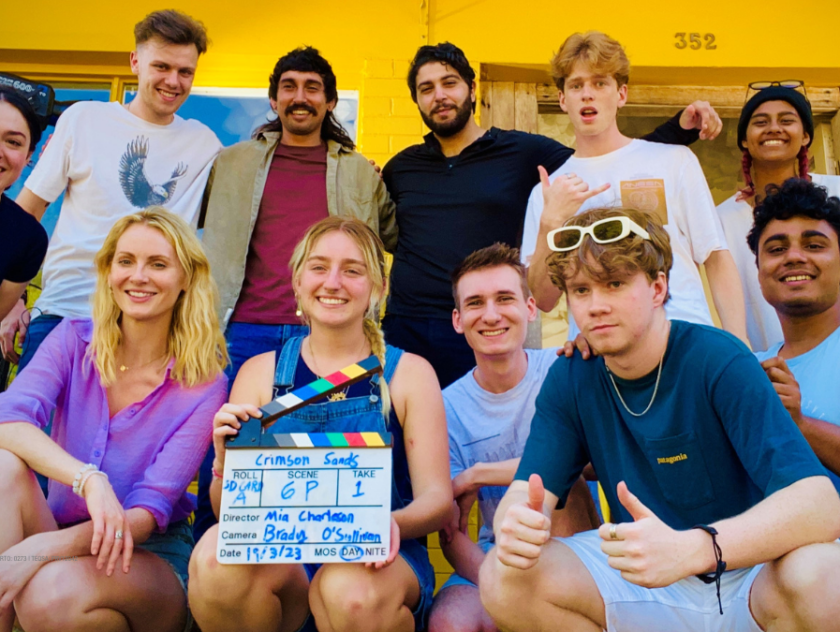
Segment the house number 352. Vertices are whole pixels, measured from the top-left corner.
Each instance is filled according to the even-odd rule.
[[[698,33],[676,33],[675,36],[676,41],[674,45],[678,49],[682,50],[684,49],[699,50],[703,48],[707,50],[717,50],[716,37],[713,33],[702,34]],[[705,46],[703,42],[705,40]]]

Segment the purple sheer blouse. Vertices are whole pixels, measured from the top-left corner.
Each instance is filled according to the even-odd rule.
[[[213,417],[226,400],[226,378],[222,374],[209,382],[188,389],[170,377],[174,360],[167,368],[163,381],[142,401],[130,405],[110,417],[106,393],[92,360],[86,356],[93,325],[89,319],[65,319],[45,340],[25,370],[0,397],[0,423],[25,421],[44,429],[55,410],[51,438],[67,452],[84,463],[92,463],[107,473],[117,497],[126,509],[142,507],[154,516],[159,531],[164,531],[169,523],[188,517],[195,508],[194,498],[186,490],[211,442]],[[85,502],[66,485],[50,480],[48,503],[58,524],[69,524],[89,519]]]

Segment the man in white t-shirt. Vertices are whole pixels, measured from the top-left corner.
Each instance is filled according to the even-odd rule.
[[[667,317],[707,325],[713,325],[698,266],[704,263],[715,305],[724,329],[746,341],[743,293],[708,186],[696,157],[688,148],[659,145],[626,137],[619,131],[616,120],[618,110],[627,101],[629,62],[619,43],[601,32],[570,35],[552,61],[552,72],[558,87],[561,108],[568,113],[576,134],[576,152],[567,162],[550,176],[541,168],[542,183],[534,188],[529,199],[524,228],[522,249],[523,261],[529,264],[529,284],[540,309],[550,311],[560,297],[560,290],[550,281],[545,260],[551,253],[546,236],[575,214],[593,208],[622,206],[657,214],[668,231],[674,256],[670,287],[671,297],[666,306]],[[570,340],[578,331],[574,323],[570,322]],[[545,207],[544,194],[550,204]]]
[[[756,207],[754,227],[749,231],[748,244],[758,264],[757,278],[765,298],[776,311],[785,337],[767,350],[756,354],[787,410],[825,467],[834,486],[840,493],[840,399],[836,391],[840,369],[840,199],[829,196],[825,190],[803,179],[788,179],[781,187],[771,191]]]
[[[474,353],[477,366],[444,390],[453,488],[457,508],[450,525],[440,536],[444,554],[456,571],[437,594],[430,616],[428,632],[459,631],[485,632],[496,628],[481,604],[477,586],[479,566],[494,543],[492,527],[495,511],[515,473],[529,433],[537,395],[549,369],[557,357],[557,349],[524,349],[528,323],[536,319],[536,305],[527,288],[524,266],[520,263],[517,249],[498,243],[472,253],[452,272],[455,306],[452,319],[455,330],[463,334]],[[571,492],[568,508],[553,514],[553,530],[558,535],[568,535],[597,527],[599,522],[592,498],[581,479]],[[478,545],[466,533],[468,514],[477,499],[483,520]]]
[[[766,187],[771,184],[780,185],[790,177],[810,178],[813,183],[825,187],[830,195],[840,196],[840,176],[808,174],[809,157],[808,150],[814,135],[814,125],[810,103],[795,85],[799,82],[785,82],[789,87],[761,81],[758,86],[770,84],[751,97],[742,110],[738,126],[738,144],[744,155],[742,166],[746,187],[719,205],[717,209],[727,241],[738,269],[745,295],[747,332],[753,351],[763,351],[781,342],[785,338],[775,309],[763,298],[756,267],[756,259],[747,244],[747,235],[753,224],[753,208],[764,197]]]
[[[0,338],[5,358],[18,361],[12,346],[18,327],[26,337],[20,368],[24,367],[41,342],[63,317],[90,317],[89,297],[93,294],[96,277],[93,260],[116,219],[158,204],[195,225],[210,167],[221,146],[214,133],[200,122],[180,118],[175,114],[190,93],[199,56],[207,50],[207,36],[203,24],[174,10],[153,12],[135,26],[136,50],[130,54],[131,69],[138,79],[138,94],[129,104],[88,102],[76,103],[61,115],[51,140],[16,201],[39,220],[49,204],[65,192],[59,218],[48,249],[43,272],[44,289],[37,302],[27,336],[21,317],[25,308],[21,301],[3,322]]]

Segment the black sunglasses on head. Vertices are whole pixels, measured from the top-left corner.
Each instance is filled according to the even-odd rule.
[[[804,81],[800,80],[784,80],[780,81],[758,81],[749,83],[745,98],[745,104],[753,95],[753,93],[772,87],[778,87],[791,89],[799,91],[805,98],[807,102],[808,99]]]

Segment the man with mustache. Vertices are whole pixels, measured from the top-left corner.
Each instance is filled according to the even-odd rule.
[[[393,264],[391,294],[383,327],[389,343],[426,358],[434,367],[443,388],[475,366],[474,354],[462,335],[455,333],[450,324],[453,303],[450,287],[450,273],[468,254],[497,242],[519,247],[526,204],[531,188],[539,182],[538,165],[554,171],[572,155],[573,150],[548,137],[523,132],[480,128],[473,117],[476,103],[475,73],[461,49],[450,43],[420,47],[407,74],[410,92],[426,125],[431,129],[424,143],[407,148],[390,160],[382,172],[386,185],[397,206],[399,239]],[[654,141],[687,144],[697,139],[696,127],[702,129],[704,137],[713,138],[720,129],[720,120],[707,103],[697,102],[647,137]]]
[[[287,339],[307,333],[298,312],[289,263],[294,247],[310,226],[329,215],[345,215],[360,218],[379,234],[387,248],[392,250],[397,239],[393,205],[384,185],[371,163],[355,150],[354,144],[333,113],[338,100],[336,77],[328,61],[310,46],[293,50],[279,59],[269,79],[269,100],[278,117],[257,129],[253,138],[223,150],[214,165],[204,199],[204,243],[221,296],[220,317],[225,324],[228,349],[231,359],[228,374],[231,386],[241,365],[252,357],[282,347]],[[211,478],[212,454],[207,455],[200,474],[199,508],[195,525],[196,540],[215,522],[207,494]]]
[[[787,410],[817,455],[829,471],[829,477],[840,492],[840,400],[835,392],[840,353],[840,234],[840,199],[828,196],[826,189],[802,179],[789,179],[780,187],[769,187],[769,194],[756,207],[754,225],[747,238],[758,267],[758,280],[764,297],[776,310],[784,336],[783,342],[772,345],[767,351],[756,354]]]

